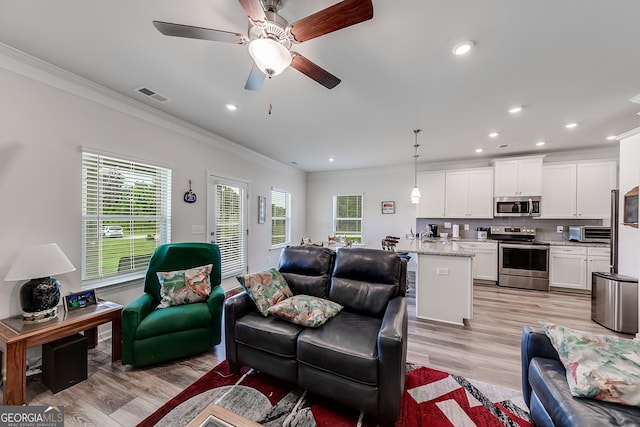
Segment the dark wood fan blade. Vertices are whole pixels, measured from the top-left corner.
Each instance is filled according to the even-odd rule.
[[[265,22],[266,20],[266,16],[262,7],[259,0],[239,0],[241,6],[249,18],[254,21]]]
[[[373,16],[373,5],[371,0],[345,0],[318,12],[308,16],[292,24],[291,33],[297,42],[303,42],[358,23],[371,19]]]
[[[205,28],[172,23],[157,21],[153,21],[153,25],[164,35],[214,41],[238,44],[244,44],[248,41],[241,34],[237,33]]]
[[[292,52],[292,61],[291,66],[302,73],[329,89],[331,89],[338,85],[341,81],[340,79],[317,65],[298,53]]]
[[[258,91],[262,88],[266,75],[257,67],[255,62],[252,67],[251,71],[244,88],[247,90]]]

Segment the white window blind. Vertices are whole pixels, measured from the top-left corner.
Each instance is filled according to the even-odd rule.
[[[271,246],[280,246],[288,244],[291,242],[290,235],[290,195],[288,192],[277,190],[271,190],[271,196],[272,226],[271,230],[272,238]]]
[[[348,240],[355,242],[362,242],[362,195],[338,195],[334,197],[334,235],[337,237],[343,236]]]
[[[216,182],[215,223],[215,241],[219,246],[221,254],[222,272],[222,277],[228,277],[233,275],[245,273],[247,264],[246,257],[247,235],[246,212],[247,188],[226,183]]]
[[[88,286],[97,285],[103,282],[112,283],[143,276],[150,256],[158,245],[169,242],[171,237],[171,202],[170,198],[171,170],[138,162],[84,152],[82,163],[82,276],[83,284]]]

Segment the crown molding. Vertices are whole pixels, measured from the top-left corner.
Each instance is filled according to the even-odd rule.
[[[0,42],[0,71],[7,73],[19,78],[42,84],[100,105],[134,117],[230,153],[251,158],[257,164],[277,171],[304,177],[306,173],[287,164],[282,163],[247,148],[216,134],[127,96],[40,59]]]

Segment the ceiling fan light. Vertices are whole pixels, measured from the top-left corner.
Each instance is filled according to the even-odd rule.
[[[259,38],[251,41],[248,47],[249,53],[258,68],[265,74],[269,76],[273,76],[278,75],[288,67],[292,60],[291,54],[287,48],[275,40],[268,38]]]

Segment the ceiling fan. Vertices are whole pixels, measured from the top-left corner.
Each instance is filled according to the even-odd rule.
[[[284,0],[238,0],[249,20],[249,26],[247,35],[219,30],[158,21],[153,21],[154,26],[164,35],[247,45],[254,63],[245,86],[246,90],[260,90],[266,77],[271,77],[279,74],[286,69],[289,65],[327,88],[332,89],[340,83],[340,79],[291,49],[293,44],[300,43],[373,18],[373,6],[371,0],[345,0],[290,24],[278,14]]]

